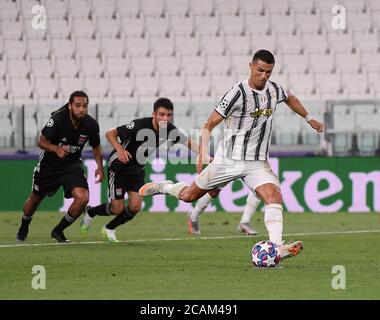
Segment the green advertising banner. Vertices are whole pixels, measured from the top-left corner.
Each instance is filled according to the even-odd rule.
[[[269,160],[273,170],[279,176],[285,210],[292,212],[335,212],[339,211],[358,212],[380,211],[380,158],[370,157],[350,158],[273,158]],[[0,211],[21,211],[24,203],[31,190],[33,169],[38,161],[32,160],[0,160],[0,174],[1,178],[0,189],[1,200],[0,205]],[[171,180],[191,183],[196,177],[194,164],[170,164],[155,159],[151,165],[147,165],[146,172],[146,181],[154,181]],[[243,211],[245,203],[249,190],[239,179],[223,188],[218,198],[205,211],[216,211],[239,212]],[[144,209],[153,212],[165,212],[170,211],[181,212],[188,211],[192,205],[167,196],[156,196],[152,198],[144,198]],[[107,200],[107,180],[101,184],[95,184],[95,162],[89,159],[84,161],[90,190],[90,205],[96,205]],[[40,207],[40,210],[53,210],[66,211],[72,201],[64,199],[62,189],[51,198],[45,199]]]

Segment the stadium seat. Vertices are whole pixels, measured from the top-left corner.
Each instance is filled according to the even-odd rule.
[[[174,76],[178,74],[179,74],[179,65],[180,67],[179,59],[178,57],[168,56],[158,56],[156,62],[156,71],[158,75],[169,75]]]
[[[227,76],[222,76],[214,74],[213,74],[210,81],[211,85],[211,94],[215,99],[215,101],[220,101],[223,96],[231,89],[234,84],[238,82],[235,75]]]
[[[370,89],[367,82],[367,75],[363,73],[360,74],[352,72],[350,72],[347,69],[346,72],[342,72],[341,77],[342,84],[342,88],[345,92],[348,99],[365,99],[372,98],[371,95]]]
[[[133,37],[127,37],[125,41],[125,45],[126,51],[130,56],[143,57],[147,56],[150,52],[150,43],[149,38]]]
[[[218,37],[204,35],[200,37],[200,48],[201,54],[206,55],[224,55],[225,53],[225,44],[224,37]]]
[[[96,19],[95,26],[95,31],[98,36],[103,40],[104,39],[111,39],[116,38],[119,34],[120,36],[121,28],[120,21],[115,19],[113,19],[106,17],[100,17]]]
[[[112,57],[105,59],[105,62],[103,62],[105,66],[105,74],[112,77],[117,76],[123,77],[127,76],[127,75],[130,70],[130,59],[128,55],[126,58],[114,57]]]
[[[69,39],[53,38],[51,44],[52,49],[52,53],[55,58],[73,58],[75,50],[74,49],[74,45],[73,41]]]
[[[109,83],[110,93],[115,97],[120,97],[127,98],[131,97],[132,94],[135,86],[134,84],[134,80],[132,78],[124,77],[118,77],[114,76],[116,77],[110,77],[109,79]]]
[[[197,15],[208,16],[215,14],[215,8],[214,1],[212,0],[190,0],[189,3],[189,13],[195,16]]]
[[[317,34],[321,29],[321,27],[320,16],[316,14],[310,14],[312,13],[305,14],[305,13],[301,11],[302,12],[297,12],[295,15],[295,29],[297,33],[308,33]],[[311,3],[311,1],[302,1],[302,3]]]
[[[212,37],[213,36],[217,36],[219,31],[220,25],[219,26],[220,21],[219,16],[212,17],[200,15],[196,15],[194,20],[195,26],[195,34],[199,36],[205,35],[208,36]]]
[[[364,33],[360,31],[357,31],[353,32],[353,46],[358,53],[361,52],[378,52],[380,47],[380,43],[378,38],[378,34],[374,32],[372,33]]]
[[[235,74],[240,74],[244,76],[244,77],[248,77],[249,73],[249,64],[252,60],[252,55],[248,54],[244,54],[246,55],[233,55],[232,57],[232,61],[231,65],[232,71]]]
[[[146,16],[157,16],[155,17],[163,16],[165,13],[165,5],[168,3],[163,0],[141,0],[141,14],[145,15]]]
[[[44,3],[46,7],[46,12],[48,19],[63,19],[67,17],[68,11],[68,9],[66,1],[49,0],[45,0]]]
[[[337,72],[359,72],[361,68],[360,63],[361,59],[360,54],[344,53],[336,53],[335,62],[335,68]]]
[[[316,53],[312,53],[309,57],[309,64],[312,71],[317,72],[323,72],[330,73],[334,70],[335,62],[334,56],[333,54],[329,54],[321,55]]]
[[[295,19],[294,15],[288,15],[283,13],[283,12],[279,13],[275,13],[273,11],[270,15],[270,29],[272,33],[282,34],[286,34],[290,35],[295,33],[296,32],[296,28]],[[287,1],[283,1],[281,2],[285,2]]]
[[[351,32],[343,33],[333,32],[333,31],[327,33],[329,47],[333,52],[337,52],[350,53],[353,51],[353,37]]]
[[[48,22],[49,28],[48,26],[47,31],[48,33],[51,38],[56,38],[67,39],[70,35],[71,33],[69,25],[67,20],[58,18],[53,19],[48,16]]]
[[[157,17],[153,16],[155,17],[145,17],[144,35],[147,37],[155,36],[159,36],[164,37],[169,34],[170,27],[169,23],[171,23],[169,19],[165,17]]]
[[[84,21],[87,19],[89,19],[91,11],[91,7],[89,1],[85,0],[66,0],[68,5],[68,15],[69,19],[76,18],[80,19]]]
[[[226,35],[225,38],[225,48],[226,54],[233,56],[234,55],[245,55],[249,53],[250,53],[250,35]]]
[[[318,34],[302,33],[302,42],[303,48],[305,53],[313,54],[317,54],[321,55],[326,54],[329,48],[326,34]]]
[[[200,41],[199,37],[187,37],[177,36],[175,40],[175,50],[176,54],[183,56],[198,56],[200,53]]]
[[[268,15],[261,15],[255,14],[243,13],[244,15],[244,33],[247,34],[260,35],[264,35],[268,33],[270,29],[270,16]]]
[[[270,51],[274,54],[276,54],[277,47],[277,43],[275,35],[268,35],[252,34],[251,37],[251,52],[254,52],[261,49],[265,49]]]
[[[75,38],[80,39],[91,39],[94,37],[95,31],[95,27],[92,20],[87,19],[79,17],[76,17],[70,20],[69,21],[69,26],[70,24],[72,34]]]
[[[55,76],[56,78],[65,77],[77,77],[78,75],[79,69],[76,60],[72,59],[61,58],[57,58],[55,61]]]
[[[176,15],[172,15],[168,18],[170,19],[169,29],[170,33],[172,36],[176,36],[189,37],[195,34],[195,25],[194,18],[193,16],[189,17],[187,17]]]
[[[8,59],[7,66],[7,77],[13,78],[24,79],[28,77],[30,72],[30,67],[26,60],[25,60]]]
[[[180,68],[181,74],[188,75],[200,75],[204,74],[206,66],[205,56],[182,56],[180,61],[181,69]]]
[[[277,39],[277,41],[276,50],[282,54],[299,54],[303,52],[301,37],[297,35],[295,35],[284,33],[286,34],[278,34]]]
[[[175,54],[175,41],[173,37],[163,37],[155,36],[150,38],[150,53],[153,54],[158,57],[161,56],[171,56]]]
[[[264,12],[263,9],[264,5],[264,1],[262,0],[240,0],[239,3],[239,14],[241,15],[248,14],[252,14],[259,15],[259,14]]]
[[[83,80],[79,78],[65,77],[60,77],[58,80],[58,85],[59,91],[58,93],[60,98],[64,100],[68,98],[72,92],[79,90],[83,90]]]
[[[2,1],[1,5],[0,16],[0,20],[4,22],[5,24],[5,21],[15,21],[19,15],[19,11],[17,5],[17,3],[13,1]]]
[[[57,79],[48,78],[36,77],[33,82],[34,82],[34,91],[36,95],[37,102],[40,104],[41,103],[48,103],[55,100],[56,99],[58,91]]]
[[[104,75],[104,67],[101,63],[99,59],[100,58],[81,58],[79,61],[79,69],[80,75],[84,76],[101,77]]]
[[[159,77],[145,76],[136,76],[135,79],[135,88],[134,92],[139,96],[141,100],[153,101],[158,98],[159,92]]]
[[[173,99],[183,95],[185,91],[185,77],[183,76],[179,76],[181,77],[175,76],[165,75],[160,78],[160,95],[163,96],[172,97]]]
[[[142,75],[148,76],[152,75],[155,69],[155,57],[134,56],[132,57],[131,58],[131,74],[133,74],[139,76],[144,76]]]
[[[35,40],[30,40],[28,41],[27,54],[30,58],[43,58],[48,59],[50,56],[51,50],[51,46],[49,42],[49,41],[44,40],[40,40],[34,39]]]
[[[100,42],[100,54],[102,59],[113,58],[121,58],[125,56],[124,39],[106,38],[102,38]]]
[[[54,71],[53,66],[50,60],[48,59],[31,59],[30,64],[31,62],[31,73],[33,77],[44,78],[52,78]]]
[[[96,19],[100,18],[105,20],[112,21],[111,19],[115,16],[116,12],[116,0],[92,0],[91,12],[92,16],[96,18]]]
[[[138,18],[134,16],[122,16],[121,19],[121,33],[127,37],[142,37],[145,26],[145,19],[143,18]]]
[[[210,74],[223,76],[227,75],[231,72],[232,68],[231,63],[231,57],[229,56],[217,55],[207,55],[206,58],[206,67],[205,71]]]
[[[81,57],[82,58],[98,57],[100,54],[100,45],[99,40],[95,39],[81,38],[77,38],[75,42],[75,54],[77,58]]]
[[[215,10],[217,16],[217,14],[224,15],[237,16],[238,13],[239,15],[239,1],[233,0],[221,0],[219,1],[215,1]]]
[[[200,96],[204,97],[206,96],[210,96],[211,92],[210,91],[210,79],[208,76],[202,77],[190,75],[186,77],[186,94],[190,96]]]
[[[109,91],[107,80],[103,78],[87,76],[84,79],[83,85],[84,91],[88,94],[92,105],[95,103],[105,102],[104,98],[108,95],[108,89]]]
[[[12,59],[24,59],[26,56],[26,51],[27,53],[26,46],[26,42],[24,41],[5,39],[4,40],[4,54],[7,58]]]
[[[20,40],[22,36],[23,32],[23,24],[22,20],[16,21],[18,20],[13,20],[1,19],[0,22],[0,28],[2,36],[4,39],[15,40]]]
[[[309,64],[308,55],[306,54],[283,54],[280,63],[281,61],[281,66],[279,69],[276,65],[275,72],[273,73],[277,73],[280,69],[283,72],[287,71],[289,72],[300,73],[304,73],[309,70]]]

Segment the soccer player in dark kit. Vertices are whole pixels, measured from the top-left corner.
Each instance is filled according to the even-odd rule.
[[[81,220],[80,230],[83,234],[87,233],[93,218],[97,215],[105,216],[108,215],[116,215],[113,219],[102,228],[101,232],[105,239],[111,242],[118,242],[115,233],[115,228],[131,220],[141,209],[142,203],[142,199],[137,191],[144,185],[145,173],[145,165],[147,158],[155,152],[160,145],[167,143],[169,147],[177,143],[183,144],[198,154],[198,144],[191,139],[183,135],[171,122],[173,114],[173,104],[168,98],[159,98],[154,103],[152,117],[136,119],[124,125],[111,129],[106,132],[106,137],[114,149],[111,153],[108,159],[108,190],[110,201],[95,207],[87,207],[86,211]],[[128,204],[126,207],[124,201],[125,193],[128,193]]]
[[[89,190],[86,177],[83,170],[81,157],[83,149],[87,141],[92,148],[97,167],[95,174],[99,183],[103,180],[103,158],[99,134],[99,126],[96,120],[87,114],[89,100],[87,94],[82,91],[75,91],[70,95],[69,102],[53,113],[42,131],[37,144],[42,150],[39,157],[39,161],[34,170],[32,186],[32,192],[24,204],[22,220],[15,241],[26,241],[31,220],[39,205],[46,195],[50,197],[55,194],[58,189],[63,186],[65,198],[75,198],[65,215],[52,231],[50,235],[59,242],[68,242],[63,232],[70,225],[82,214],[89,200]]]

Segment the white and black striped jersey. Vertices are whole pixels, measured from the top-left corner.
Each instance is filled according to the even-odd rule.
[[[268,152],[272,131],[273,117],[277,104],[288,99],[287,91],[281,86],[269,80],[262,91],[252,89],[249,85],[247,79],[234,85],[223,97],[214,110],[225,118],[225,129],[223,139],[220,143],[219,148],[224,156],[233,160],[266,160],[268,157]]]

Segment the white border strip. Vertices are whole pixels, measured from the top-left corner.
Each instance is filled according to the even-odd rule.
[[[147,242],[170,241],[176,241],[201,240],[210,240],[225,239],[248,238],[253,238],[246,235],[244,236],[231,236],[209,237],[198,237],[174,238],[152,239],[146,239],[124,240],[120,240],[119,243],[132,243]],[[58,243],[54,242],[44,243],[27,243],[5,244],[0,244],[0,248],[28,247],[50,246],[65,245],[63,246],[72,245],[77,245],[100,244],[107,244],[110,242],[104,241],[85,241],[83,242],[78,242]],[[341,231],[321,232],[299,233],[294,233],[284,234],[283,236],[287,237],[292,236],[302,236],[325,235],[353,234],[372,233],[379,233],[380,229],[376,229],[372,230],[363,230]],[[254,236],[255,239],[260,236]]]

